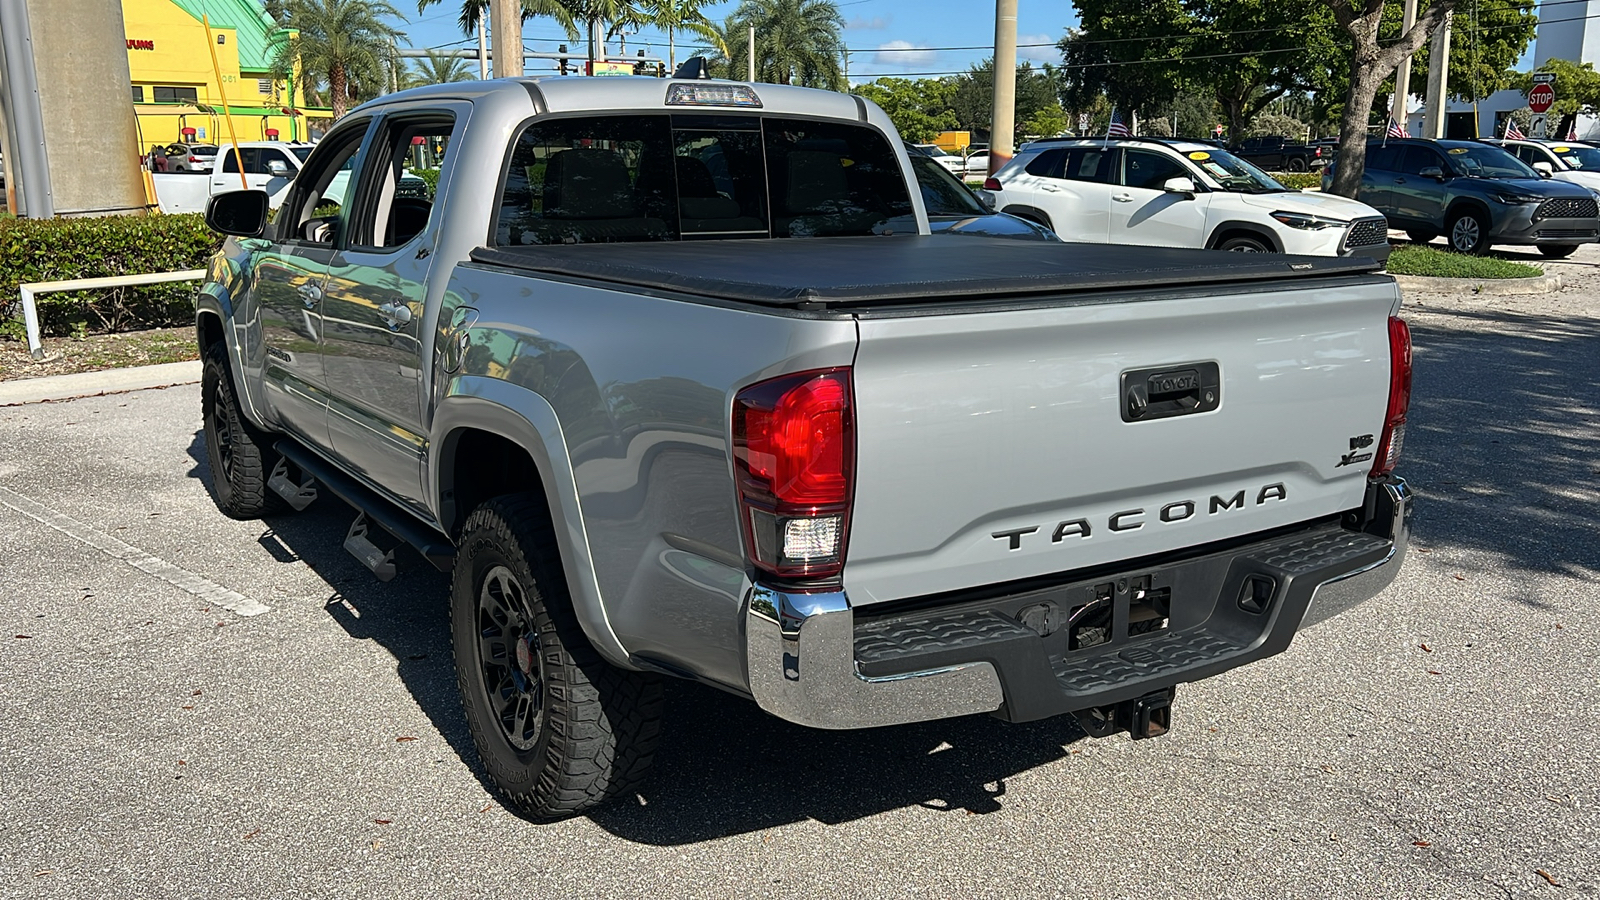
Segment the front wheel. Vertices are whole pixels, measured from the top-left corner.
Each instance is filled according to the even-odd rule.
[[[259,431],[246,418],[238,405],[229,369],[226,346],[217,341],[205,349],[202,375],[201,396],[204,437],[215,502],[223,513],[234,519],[252,519],[288,509],[286,502],[266,486],[279,455],[270,448],[270,436]]]
[[[1219,243],[1215,249],[1225,251],[1236,252],[1259,253],[1272,252],[1265,242],[1259,238],[1247,236],[1234,236]]]
[[[459,687],[473,740],[491,780],[513,811],[536,821],[550,821],[582,813],[630,790],[642,780],[651,763],[659,735],[662,689],[658,676],[621,670],[607,664],[587,641],[574,614],[560,566],[554,531],[539,496],[523,494],[495,498],[474,511],[463,526],[452,580],[451,631]]]
[[[1481,213],[1469,209],[1457,213],[1452,216],[1448,225],[1447,232],[1451,249],[1460,253],[1472,255],[1483,255],[1489,248],[1489,223]]]
[[[1572,244],[1564,244],[1550,245],[1538,245],[1538,249],[1541,254],[1548,258],[1565,258],[1572,255],[1578,248],[1578,245]]]
[[[1438,236],[1436,232],[1419,230],[1407,230],[1407,236],[1412,242],[1420,244],[1426,244],[1431,242]]]

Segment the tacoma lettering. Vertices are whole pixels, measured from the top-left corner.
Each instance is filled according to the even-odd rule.
[[[1190,498],[1163,504],[1158,513],[1159,522],[1173,525],[1193,518],[1199,513],[1200,503]],[[1093,533],[1091,523],[1085,517],[1061,520],[1051,531],[1051,543],[1060,543],[1072,535],[1087,540]],[[1107,518],[1107,527],[1111,532],[1124,532],[1138,530],[1144,526],[1145,508],[1118,511]],[[1229,496],[1212,495],[1208,500],[1208,516],[1231,510],[1245,509],[1247,491],[1242,489]],[[993,532],[991,538],[1007,541],[1007,550],[1021,550],[1022,537],[1040,531],[1039,526]],[[1287,500],[1287,486],[1283,483],[1273,483],[1261,487],[1257,492],[1255,506],[1265,505],[1269,500]]]

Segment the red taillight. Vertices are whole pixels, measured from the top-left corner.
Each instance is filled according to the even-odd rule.
[[[190,155],[187,161],[192,162],[200,162],[201,160],[199,157]]]
[[[1002,184],[994,177],[988,177],[983,184],[983,190],[998,191],[1003,189]]]
[[[1388,321],[1391,367],[1388,403],[1384,427],[1375,454],[1374,463],[1370,474],[1375,477],[1389,474],[1395,467],[1402,450],[1412,382],[1412,343],[1408,325],[1404,320],[1391,316]]]
[[[828,578],[842,571],[850,503],[853,495],[854,440],[850,369],[840,368],[791,374],[750,386],[736,395],[732,415],[733,448],[743,527],[751,559],[761,569],[782,577]]]

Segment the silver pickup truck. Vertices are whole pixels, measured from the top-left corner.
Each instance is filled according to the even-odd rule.
[[[230,235],[197,298],[205,438],[218,506],[239,519],[299,510],[327,491],[355,507],[346,547],[384,580],[418,557],[453,575],[449,617],[465,715],[487,771],[511,807],[534,820],[573,814],[626,791],[642,777],[656,744],[664,676],[695,680],[747,698],[792,723],[854,729],[987,712],[1016,722],[1073,713],[1091,736],[1166,732],[1175,687],[1284,651],[1301,625],[1376,594],[1394,578],[1405,552],[1410,495],[1395,474],[1410,392],[1410,340],[1395,283],[1366,260],[1058,243],[929,231],[927,208],[902,144],[882,111],[858,97],[775,85],[683,80],[554,78],[445,84],[391,95],[352,111],[317,146],[270,223],[265,194],[243,190],[212,198],[207,221]],[[442,158],[435,195],[418,199],[396,189],[419,146]],[[327,195],[342,168],[351,171],[349,195]]]

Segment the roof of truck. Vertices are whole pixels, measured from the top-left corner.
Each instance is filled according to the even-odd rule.
[[[1368,258],[1288,256],[1140,246],[1033,242],[969,236],[916,236],[608,243],[481,248],[471,253],[474,261],[537,273],[777,307],[818,308],[835,305],[911,303],[926,300],[1017,298],[1136,288],[1181,287],[1374,272],[1381,267]]]
[[[632,112],[649,109],[687,113],[772,113],[805,115],[866,121],[867,104],[853,95],[787,85],[709,80],[688,80],[639,76],[603,77],[567,76],[542,76],[447,83],[414,88],[382,96],[361,106],[366,109],[423,97],[473,99],[500,92],[526,93],[540,112],[595,111]],[[667,94],[673,84],[703,86],[740,86],[753,90],[763,105],[759,108],[713,105],[667,105]]]

